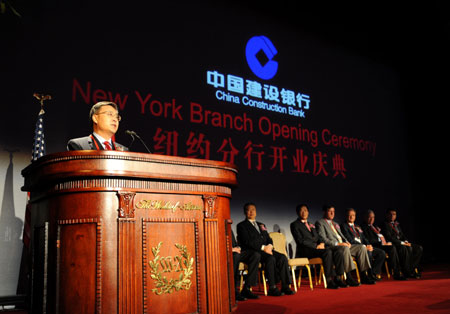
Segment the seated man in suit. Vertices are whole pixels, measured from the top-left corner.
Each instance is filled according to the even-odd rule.
[[[352,257],[348,258],[349,255],[355,257],[361,271],[361,283],[366,284],[374,284],[375,282],[364,273],[369,270],[371,266],[366,247],[360,244],[350,244],[342,233],[338,224],[333,221],[335,214],[335,210],[334,206],[326,205],[323,208],[324,214],[324,218],[317,221],[316,226],[319,236],[326,246],[330,247],[333,249],[339,249],[344,250],[344,254],[348,257],[344,260],[345,264],[345,269],[347,277],[347,283],[351,286],[359,286],[353,279],[351,275],[351,270],[355,269],[354,267]]]
[[[325,247],[324,243],[320,241],[319,236],[314,225],[308,222],[309,211],[306,204],[301,204],[296,207],[296,211],[298,218],[290,224],[291,233],[296,243],[296,258],[306,257],[307,258],[321,257],[323,263],[324,271],[327,282],[327,289],[336,289],[340,287],[347,287],[347,285],[342,282],[341,277],[344,273],[344,257],[341,251],[333,250],[329,247]]]
[[[263,265],[269,286],[268,295],[275,296],[280,296],[284,294],[290,295],[295,293],[289,288],[290,278],[288,262],[287,257],[283,254],[278,252],[273,249],[273,242],[268,233],[266,227],[263,223],[255,221],[256,215],[256,206],[252,203],[248,203],[244,205],[244,212],[246,219],[237,225],[237,238],[243,252],[249,251],[258,253],[261,257],[260,261]],[[280,281],[281,279],[281,293],[276,286],[276,283]]]
[[[421,245],[409,242],[404,234],[401,229],[397,220],[397,211],[394,209],[388,209],[386,213],[386,220],[382,228],[382,232],[386,238],[386,240],[392,242],[395,246],[397,250],[399,257],[400,262],[402,265],[402,270],[404,270],[404,276],[418,279],[421,277],[420,272],[415,272],[415,269],[418,269],[421,258],[422,257],[423,249]]]
[[[90,119],[93,125],[93,133],[88,136],[69,140],[67,146],[67,150],[113,150],[128,151],[128,148],[114,141],[113,138],[118,129],[121,118],[118,112],[118,108],[115,103],[108,101],[101,101],[92,106],[90,113]]]
[[[239,247],[234,234],[232,230],[232,241],[233,263],[234,275],[235,279],[236,291],[236,301],[243,301],[247,299],[259,299],[259,297],[251,292],[250,288],[257,284],[258,269],[261,256],[258,252],[254,252],[249,250],[245,251],[241,251],[241,248]],[[239,271],[239,263],[242,262],[247,264],[247,274],[245,282],[243,288],[241,292],[239,292],[239,284],[240,280]]]
[[[381,232],[381,229],[375,225],[375,214],[372,210],[368,210],[364,218],[364,222],[362,224],[362,229],[364,233],[365,238],[373,247],[381,249],[389,255],[388,262],[390,267],[393,271],[393,276],[395,280],[407,280],[400,272],[401,269],[398,254],[396,248],[392,243],[387,241]]]
[[[355,224],[356,216],[356,211],[352,208],[348,208],[346,211],[346,222],[340,224],[341,230],[343,234],[346,238],[351,244],[360,244],[365,245],[371,262],[371,268],[367,272],[368,277],[374,280],[381,280],[381,269],[386,257],[386,253],[382,250],[378,248],[372,246],[365,237],[363,230],[359,226]]]

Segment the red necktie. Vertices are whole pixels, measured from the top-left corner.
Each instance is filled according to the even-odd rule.
[[[105,140],[104,145],[107,151],[108,150],[112,150],[110,145],[108,141],[106,141]]]
[[[355,236],[359,238],[360,237],[359,233],[355,227],[354,225],[351,225],[352,232],[356,235]]]
[[[393,223],[392,221],[392,227],[397,234],[398,236],[399,232],[399,231],[397,226],[394,221]]]

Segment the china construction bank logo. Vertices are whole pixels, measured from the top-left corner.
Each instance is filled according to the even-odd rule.
[[[278,55],[278,51],[270,39],[265,36],[254,36],[247,41],[245,49],[245,58],[250,69],[259,80],[250,79],[235,75],[235,73],[225,73],[214,70],[207,70],[206,77],[206,83],[215,88],[215,96],[218,100],[230,103],[238,104],[257,109],[270,111],[297,117],[301,118],[305,118],[311,104],[310,96],[299,91],[273,85],[269,82],[276,74],[280,64],[274,59]]]

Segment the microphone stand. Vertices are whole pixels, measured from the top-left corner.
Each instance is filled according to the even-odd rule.
[[[145,143],[136,132],[127,130],[126,133],[130,135],[131,136],[132,136],[134,142],[134,137],[138,138],[142,144],[143,144],[147,151],[147,152],[151,154],[151,152]],[[130,145],[131,147],[131,144]]]

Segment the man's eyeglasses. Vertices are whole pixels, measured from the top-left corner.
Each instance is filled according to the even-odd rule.
[[[110,111],[106,111],[104,112],[96,113],[99,115],[101,114],[105,114],[111,118],[115,118],[119,121],[121,121],[121,116],[118,114],[116,114]]]

